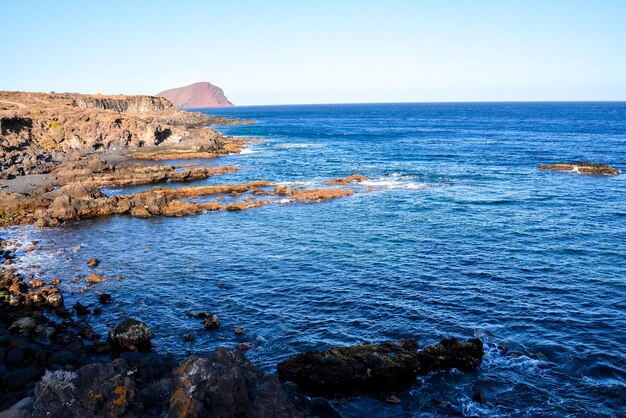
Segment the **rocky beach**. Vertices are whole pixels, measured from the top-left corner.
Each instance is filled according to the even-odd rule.
[[[97,288],[108,279],[93,270],[108,259],[104,253],[83,261],[89,273],[72,277],[50,277],[45,266],[14,267],[24,255],[40,252],[64,254],[67,248],[42,247],[37,241],[25,242],[21,236],[10,236],[13,225],[54,226],[117,215],[145,218],[158,216],[179,217],[214,211],[239,211],[273,204],[316,203],[374,190],[360,185],[370,180],[359,173],[327,180],[320,188],[267,180],[195,186],[192,182],[239,171],[236,165],[219,165],[221,156],[237,154],[256,139],[223,136],[208,126],[247,123],[252,121],[219,118],[175,109],[166,99],[147,96],[112,96],[46,93],[0,92],[0,229],[0,327],[0,417],[137,416],[203,417],[208,416],[340,416],[329,400],[366,393],[389,403],[400,402],[397,393],[408,389],[418,376],[449,369],[473,371],[480,366],[484,351],[480,338],[464,342],[450,338],[420,350],[415,340],[360,345],[300,353],[277,365],[277,374],[261,372],[243,354],[254,346],[243,341],[235,348],[218,347],[209,357],[193,355],[183,361],[153,350],[151,325],[130,317],[111,328],[106,336],[96,333],[89,324],[110,307],[111,295]],[[80,299],[68,307],[59,286],[65,280],[85,283]],[[206,331],[220,327],[220,317],[209,312],[188,312]],[[120,195],[106,195],[107,188],[143,186],[147,189]],[[246,331],[238,327],[233,334],[242,336]],[[186,334],[181,339],[192,341],[195,336]]]

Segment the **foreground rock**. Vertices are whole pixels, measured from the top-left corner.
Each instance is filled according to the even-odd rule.
[[[537,167],[541,170],[576,172],[582,174],[603,175],[610,175],[612,176],[621,174],[621,171],[607,164],[598,164],[587,162],[573,162],[569,163],[558,163],[546,165],[547,164],[542,164]]]
[[[475,339],[464,342],[453,339],[449,339],[418,352],[416,340],[405,340],[398,343],[383,343],[379,345],[369,344],[338,348],[319,352],[313,351],[299,354],[279,364],[277,368],[280,378],[285,381],[291,381],[297,384],[308,393],[321,396],[338,397],[364,392],[377,394],[408,387],[418,375],[424,375],[431,372],[457,368],[461,370],[475,370],[481,363],[483,355],[483,346],[481,340]]]
[[[265,375],[250,365],[242,354],[226,348],[221,347],[216,349],[211,358],[192,357],[174,371],[172,393],[169,405],[168,417],[224,417],[228,416],[263,417],[293,417],[304,416],[289,401],[277,377],[272,375]]]

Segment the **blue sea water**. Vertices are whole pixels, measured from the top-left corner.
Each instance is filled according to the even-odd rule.
[[[626,416],[626,176],[608,177],[536,170],[539,163],[578,160],[608,163],[626,171],[626,103],[469,103],[465,104],[397,104],[272,106],[204,110],[210,114],[255,119],[255,124],[217,127],[224,134],[265,139],[242,154],[224,157],[209,164],[237,164],[240,171],[196,183],[213,184],[261,179],[315,187],[332,178],[358,173],[371,179],[352,196],[318,204],[277,204],[240,212],[209,213],[191,217],[138,219],[123,216],[46,229],[16,228],[24,240],[36,239],[68,248],[62,255],[45,252],[25,254],[23,263],[42,264],[50,275],[61,275],[69,304],[75,298],[97,305],[97,293],[77,294],[83,286],[69,281],[72,276],[89,273],[84,260],[94,256],[104,261],[97,271],[109,277],[123,275],[123,281],[109,280],[99,287],[114,297],[94,326],[101,333],[127,315],[144,320],[155,331],[157,349],[183,357],[191,352],[208,353],[217,345],[254,344],[247,357],[270,373],[278,362],[300,351],[413,337],[423,346],[446,337],[481,338],[486,346],[486,357],[480,369],[474,373],[444,372],[420,378],[410,390],[397,395],[403,402],[393,406],[363,395],[336,404],[345,416],[415,417],[444,415],[471,416]],[[222,328],[208,332],[184,314],[190,309],[210,310],[222,318]],[[470,400],[475,390],[484,391],[485,405]],[[195,343],[182,343],[181,335],[195,333]],[[433,399],[451,403],[449,409],[433,404]],[[235,326],[247,329],[243,336],[234,336]]]

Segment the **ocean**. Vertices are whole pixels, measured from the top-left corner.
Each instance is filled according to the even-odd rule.
[[[68,259],[46,251],[25,254],[20,263],[45,265],[50,275],[61,275],[68,307],[76,300],[97,306],[97,293],[79,294],[82,285],[69,282],[74,275],[88,273],[85,258],[98,257],[103,261],[97,271],[109,277],[122,275],[125,279],[104,281],[99,288],[114,297],[92,324],[102,334],[121,319],[131,317],[145,321],[155,333],[156,350],[183,358],[190,353],[210,353],[217,345],[253,344],[246,357],[265,371],[274,372],[276,363],[300,351],[413,337],[423,346],[447,337],[482,338],[487,354],[478,372],[449,371],[420,378],[410,390],[398,394],[400,404],[388,404],[365,395],[341,401],[336,406],[344,416],[413,417],[448,415],[475,416],[626,416],[626,175],[611,177],[536,170],[537,164],[579,160],[606,163],[626,171],[626,103],[426,103],[396,104],[268,106],[202,110],[210,114],[255,119],[255,124],[218,126],[219,131],[228,135],[261,138],[244,152],[207,162],[215,165],[236,164],[241,170],[194,184],[212,184],[265,180],[316,187],[331,179],[358,173],[370,178],[353,196],[315,204],[275,204],[245,211],[210,213],[190,217],[140,219],[121,216],[44,229],[29,227],[11,228],[23,238],[70,249]],[[205,332],[197,321],[184,315],[190,309],[208,310],[221,316],[222,328]],[[484,405],[470,399],[476,389],[484,392]],[[196,334],[195,343],[183,343],[181,335]],[[234,327],[246,328],[243,336],[233,335]],[[139,190],[128,188],[107,191],[112,194]]]

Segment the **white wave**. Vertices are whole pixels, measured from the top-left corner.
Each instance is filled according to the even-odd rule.
[[[322,144],[308,143],[282,143],[284,144],[280,144],[276,145],[276,148],[282,149],[301,148],[319,147]]]
[[[414,181],[414,177],[400,174],[398,173],[393,173],[388,176],[373,179],[360,183],[369,187],[380,188],[393,189],[416,190],[426,188],[428,184]]]
[[[239,154],[243,155],[246,154],[253,154],[258,152],[250,148],[243,148],[240,152]]]
[[[291,181],[277,182],[276,184],[280,186],[286,186],[290,187],[299,186],[318,186],[320,183],[320,181],[310,180],[308,181]]]

